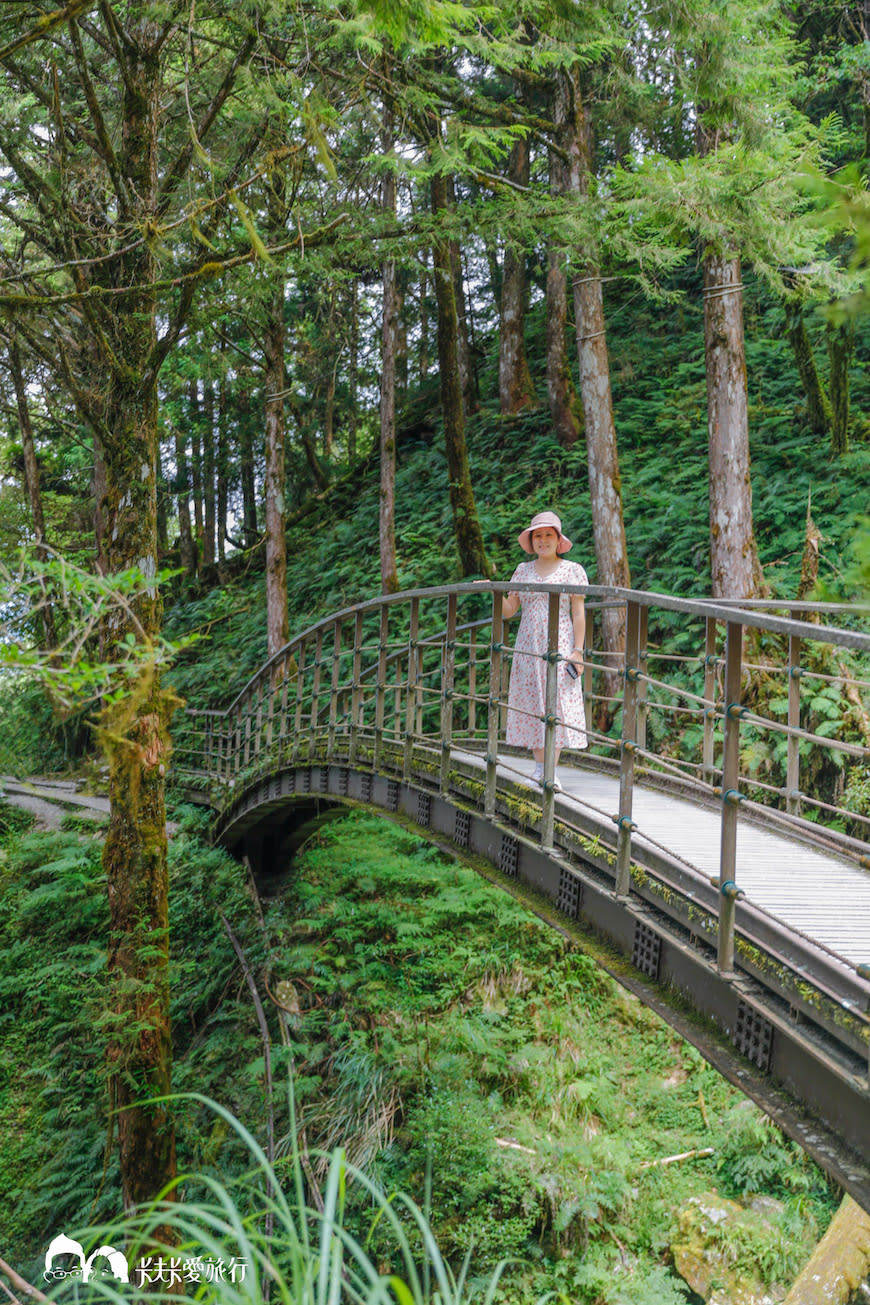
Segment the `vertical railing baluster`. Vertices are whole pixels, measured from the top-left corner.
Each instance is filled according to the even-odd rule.
[[[410,779],[412,774],[414,737],[416,726],[418,680],[419,672],[419,599],[413,598],[410,605],[408,648],[408,675],[406,691],[405,716],[405,735],[403,753],[403,774],[406,781]]]
[[[387,687],[386,683],[388,652],[389,624],[389,608],[386,603],[380,606],[379,623],[379,636],[376,693],[375,700],[374,770],[379,771],[383,763],[383,738]]]
[[[707,783],[712,783],[715,768],[715,741],[717,678],[717,622],[715,617],[707,617],[705,631],[704,684],[704,697],[708,704],[704,710],[702,753],[702,774]]]
[[[281,704],[280,702],[278,737],[279,749],[283,760],[285,741],[288,733],[288,709],[289,687],[291,676],[291,666],[296,660],[292,652],[287,652],[282,661]]]
[[[557,591],[548,594],[547,648],[545,674],[544,741],[541,844],[544,851],[551,851],[553,847],[555,791],[554,787],[557,710],[558,677],[560,673],[559,650],[559,625],[561,594]]]
[[[641,615],[637,602],[629,601],[626,606],[626,641],[623,698],[618,825],[615,891],[617,897],[628,897],[631,886],[631,866],[632,832],[635,826],[632,819],[635,758],[637,746],[637,708],[641,627]]]
[[[584,640],[582,680],[583,686],[585,720],[587,733],[592,734],[594,718],[592,699],[592,695],[594,687],[594,609],[590,609],[587,601],[586,606],[587,616]]]
[[[308,757],[310,762],[313,758],[313,754],[317,744],[317,737],[320,703],[320,691],[322,670],[323,636],[322,628],[318,628],[315,637],[315,649],[313,665],[311,708],[309,716],[309,740]]]
[[[639,672],[637,686],[636,742],[639,750],[645,750],[647,745],[647,724],[649,713],[648,693],[649,685],[646,676],[648,669],[648,640],[649,608],[642,605],[639,609],[638,655],[637,667]]]
[[[439,773],[439,788],[442,795],[449,791],[449,774],[453,733],[457,618],[457,597],[454,592],[448,595],[447,624],[443,647],[441,686],[441,751]]]
[[[297,660],[298,665],[295,707],[293,749],[293,760],[297,761],[300,755],[302,732],[304,697],[304,686],[306,663],[306,644],[303,639],[299,645]]]
[[[359,753],[361,725],[361,669],[363,626],[363,616],[361,611],[357,609],[354,625],[354,639],[352,669],[352,688],[349,757],[352,765],[356,763]]]
[[[333,658],[330,681],[331,687],[329,709],[329,719],[327,749],[328,760],[332,762],[335,758],[336,746],[336,726],[338,691],[340,681],[341,661],[341,643],[342,625],[340,621],[336,621],[334,630],[333,647]]]
[[[800,688],[801,668],[801,640],[799,636],[790,635],[788,657],[789,662],[788,679],[788,726],[792,729],[798,729],[800,725],[800,716],[801,694]],[[799,816],[801,808],[800,781],[800,739],[795,735],[790,734],[787,739],[786,811]],[[801,613],[793,613],[796,619],[800,618]]]
[[[729,620],[727,627],[725,683],[725,706],[719,887],[720,892],[719,913],[718,967],[721,974],[730,975],[734,969],[734,936],[737,894],[736,877],[736,853],[739,793],[739,765],[741,696],[742,624]]]
[[[244,748],[244,767],[247,769],[251,762],[252,734],[252,696],[250,691],[246,693],[244,703],[244,735],[245,739]]]
[[[476,706],[477,678],[477,628],[471,628],[469,638],[468,683],[468,721],[467,730],[469,739],[473,741],[476,731]]]
[[[501,592],[494,592],[492,614],[487,727],[486,775],[484,804],[486,818],[493,818],[496,810],[497,770],[499,736],[501,715],[501,690],[503,655],[504,623],[502,608],[503,596]]]

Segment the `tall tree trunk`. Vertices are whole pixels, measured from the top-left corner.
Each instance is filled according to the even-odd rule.
[[[382,266],[382,322],[381,345],[379,532],[380,573],[382,593],[393,593],[399,590],[396,551],[395,524],[396,425],[395,419],[397,343],[399,304],[396,262],[389,257]],[[389,167],[384,174],[382,186],[382,210],[389,217],[394,216],[396,207],[396,185],[394,172]],[[383,110],[382,142],[384,155],[390,157],[394,149],[392,108],[387,102]]]
[[[457,320],[457,347],[463,404],[466,418],[478,409],[478,398],[476,386],[476,377],[471,350],[464,277],[460,244],[454,239],[449,242],[449,252],[453,278],[455,311]],[[447,211],[454,212],[456,208],[455,179],[449,174],[445,179],[445,192]]]
[[[526,269],[526,251],[523,244],[514,240],[508,230],[504,251],[500,306],[499,359],[499,393],[500,411],[502,415],[513,415],[531,406],[535,401],[534,389],[525,350],[525,322],[528,292]],[[528,189],[530,172],[530,146],[527,138],[519,137],[514,143],[508,163],[508,178],[523,189]]]
[[[594,543],[598,584],[628,588],[631,584],[624,527],[617,442],[613,413],[601,277],[593,260],[579,266],[573,278],[573,290],[580,387],[586,439]],[[591,131],[576,69],[560,75],[560,92],[566,96],[565,133],[569,192],[582,196],[588,195],[592,168]],[[604,649],[607,656],[605,686],[608,696],[618,688],[617,665],[625,647],[625,618],[621,609],[605,609],[603,616]]]
[[[567,300],[566,252],[551,240],[549,244],[546,289],[546,367],[548,404],[556,436],[562,446],[568,449],[575,444],[580,434],[579,403],[569,366],[566,345]],[[552,113],[558,136],[563,139],[569,119],[570,104],[564,77],[555,78],[552,96]],[[562,154],[561,148],[549,150],[550,190],[557,198],[568,194],[570,179]]]
[[[708,253],[703,262],[705,342],[708,414],[709,494],[712,596],[728,598],[756,598],[767,592],[754,538],[748,426],[748,402],[744,340],[740,258],[733,255]]]
[[[248,397],[246,393],[240,402],[239,441],[240,477],[242,492],[242,510],[243,539],[246,550],[254,548],[258,539],[257,505],[255,475],[254,450],[250,420]]]
[[[192,379],[189,383],[190,427],[191,439],[190,443],[191,453],[190,465],[194,519],[194,536],[198,553],[201,559],[203,535],[203,509],[201,414],[198,380]]]
[[[421,382],[425,381],[429,370],[429,302],[428,298],[429,290],[428,257],[425,251],[420,255],[422,264],[419,279],[419,323],[420,335],[418,359],[418,377]]]
[[[838,456],[848,452],[850,425],[850,366],[854,344],[854,322],[850,317],[828,323],[827,332],[832,419],[831,426],[831,448],[833,453]]]
[[[214,382],[209,380],[204,383],[203,403],[202,451],[203,455],[202,481],[203,495],[203,542],[202,557],[203,569],[213,571],[216,559],[215,542],[216,513],[215,490],[215,419]]]
[[[464,576],[477,574],[488,575],[489,571],[471,481],[465,434],[465,423],[459,359],[458,323],[454,287],[453,265],[448,241],[436,240],[433,245],[433,269],[437,309],[437,334],[440,392],[449,482],[449,492],[461,569]],[[447,186],[443,176],[433,176],[430,182],[433,213],[438,214],[447,211]]]
[[[787,332],[801,382],[807,401],[807,419],[811,430],[818,434],[825,434],[831,429],[832,419],[831,405],[826,394],[816,364],[815,357],[804,318],[802,302],[798,296],[788,296],[784,304]]]
[[[175,699],[161,689],[159,674],[147,662],[128,694],[103,711],[100,736],[109,760],[110,819],[103,852],[110,910],[109,968],[114,1016],[109,1049],[113,1103],[118,1123],[123,1201],[127,1210],[151,1201],[175,1173],[174,1124],[165,1098],[170,1094],[172,1053],[169,1007],[168,885],[165,797],[165,774],[169,753],[168,722]],[[111,349],[105,398],[106,548],[109,573],[137,565],[152,579],[157,574],[157,520],[156,483],[159,445],[156,352],[156,263],[146,241],[118,253],[111,269],[121,285],[141,287],[125,300],[125,312],[101,314],[101,325]],[[131,211],[119,213],[120,225],[142,230],[157,223],[157,158],[161,110],[160,28],[144,17],[126,31],[124,75],[117,90],[123,101],[123,131],[119,143],[120,171],[128,183]],[[146,591],[135,607],[136,627],[121,613],[108,631],[113,644],[130,632],[147,647],[160,635],[161,607],[156,588]]]
[[[24,466],[25,489],[30,509],[34,535],[34,551],[39,561],[45,561],[47,557],[45,523],[37,458],[30,411],[19,346],[13,333],[8,348],[9,363],[16,399]],[[45,647],[50,650],[56,646],[56,635],[50,598],[43,581],[43,592],[40,616]]]
[[[95,572],[100,575],[106,575],[107,569],[105,538],[106,530],[106,513],[105,509],[106,493],[106,469],[103,443],[98,433],[94,430],[93,441],[93,476],[95,563]]]
[[[285,520],[285,348],[284,284],[280,279],[279,286],[267,307],[267,319],[264,337],[265,372],[265,476],[264,481],[265,515],[267,641],[268,657],[272,656],[288,642],[289,636]]]
[[[179,427],[175,428],[176,479],[175,483],[176,505],[179,527],[179,545],[180,561],[188,581],[193,582],[197,573],[197,552],[192,534],[190,514],[190,493],[189,474],[184,431]]]
[[[219,385],[218,416],[218,434],[216,480],[216,541],[219,573],[225,564],[226,552],[226,537],[228,526],[229,470],[229,456],[227,386],[226,369],[222,367]],[[221,345],[221,353],[225,353],[226,345],[222,340]]]
[[[347,451],[348,464],[352,467],[357,457],[358,403],[359,379],[359,307],[357,282],[353,280],[350,289],[350,315],[348,377]]]

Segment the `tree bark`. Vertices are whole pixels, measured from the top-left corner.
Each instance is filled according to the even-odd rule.
[[[191,529],[189,476],[184,432],[176,426],[175,433],[176,475],[175,484],[176,506],[179,528],[179,545],[180,561],[188,582],[194,582],[197,572],[197,553]]]
[[[848,452],[850,427],[850,366],[854,344],[854,322],[850,317],[828,323],[827,331],[832,419],[831,426],[831,450],[836,457]]]
[[[601,278],[595,262],[588,260],[579,266],[573,280],[573,290],[580,387],[588,458],[588,472],[598,584],[630,588],[631,582],[624,528],[617,441],[613,412]],[[565,139],[570,193],[588,196],[592,165],[591,131],[581,92],[578,73],[574,70],[559,76],[565,81],[560,90],[566,96]],[[617,668],[625,647],[625,618],[621,609],[605,609],[603,616],[604,649],[607,656],[604,690],[611,696],[618,689]]]
[[[357,457],[358,401],[359,381],[359,307],[357,281],[353,280],[350,289],[350,316],[348,374],[347,452],[348,465],[353,466]]]
[[[41,494],[40,479],[31,417],[19,345],[13,333],[8,346],[9,363],[16,399],[24,467],[25,490],[30,508],[34,535],[34,551],[37,559],[43,562],[47,559],[45,521]],[[52,608],[47,589],[44,586],[40,618],[46,650],[55,648],[56,636]]]
[[[382,593],[393,593],[399,590],[396,550],[395,525],[396,425],[396,373],[399,300],[395,259],[387,258],[383,265],[380,412],[379,550]],[[382,210],[389,217],[395,216],[396,192],[395,174],[390,168],[384,173],[382,189]],[[382,137],[384,154],[389,157],[394,149],[392,109],[389,104],[384,104]]]
[[[441,407],[446,449],[450,500],[462,576],[490,574],[472,488],[465,433],[465,421],[459,359],[458,323],[454,287],[453,265],[448,241],[436,240],[433,245],[433,270],[437,309],[437,338]],[[443,176],[433,175],[430,183],[433,213],[447,211],[447,186]]]
[[[709,491],[712,596],[728,598],[754,598],[764,596],[766,588],[754,538],[748,426],[748,409],[740,261],[737,256],[709,252],[703,263],[705,343],[708,415]]]
[[[229,468],[228,411],[226,370],[222,368],[219,386],[218,415],[218,433],[216,479],[216,539],[219,574],[221,574],[226,558],[226,535],[228,527]],[[221,345],[221,353],[225,353],[226,345],[222,340]]]
[[[548,402],[551,418],[558,441],[565,448],[573,447],[580,435],[579,403],[569,365],[566,346],[567,300],[566,251],[558,246],[551,237],[549,244],[546,289],[546,366]],[[561,150],[569,115],[569,105],[564,78],[555,78],[552,96],[552,114],[559,140],[559,148],[549,150],[550,189],[555,198],[568,194],[570,181]]]
[[[254,452],[248,399],[246,394],[240,401],[240,418],[238,432],[239,443],[240,475],[243,502],[242,509],[243,540],[246,549],[251,549],[256,546],[258,538],[258,526]]]
[[[285,353],[284,284],[282,280],[267,306],[267,318],[264,337],[265,373],[264,379],[265,389],[264,411],[265,423],[265,475],[264,480],[265,518],[267,641],[268,657],[272,656],[288,643],[289,633],[285,521]]]
[[[198,380],[192,379],[188,386],[190,410],[191,456],[190,460],[193,512],[194,537],[199,559],[202,560],[204,526],[203,521],[203,496],[201,415]]]
[[[109,762],[110,820],[103,853],[110,909],[110,965],[115,1023],[109,1049],[114,1106],[117,1113],[124,1208],[131,1209],[148,1202],[175,1175],[175,1136],[170,1106],[141,1104],[170,1094],[172,1053],[169,1009],[168,882],[165,798],[165,775],[169,752],[168,724],[175,699],[161,689],[158,673],[147,663],[128,694],[103,712],[100,734]],[[106,548],[109,573],[136,565],[153,580],[157,571],[157,518],[156,485],[159,446],[157,372],[150,363],[156,351],[156,260],[145,242],[118,254],[118,280],[140,288],[127,299],[124,313],[102,313],[101,326],[112,347],[106,396]],[[120,166],[129,184],[130,211],[120,215],[123,225],[142,230],[157,220],[157,163],[162,91],[158,25],[144,18],[126,31],[124,75],[117,90],[123,102]],[[137,642],[152,643],[160,632],[161,607],[155,586],[135,606]],[[131,630],[127,618],[116,620],[109,633],[115,643]]]
[[[213,571],[216,559],[215,542],[216,514],[215,489],[215,421],[214,382],[209,380],[204,383],[203,398],[202,455],[203,529],[202,563],[204,571]]]
[[[525,322],[528,293],[525,246],[513,239],[508,229],[505,245],[501,283],[499,350],[499,393],[500,411],[503,416],[513,415],[533,405],[535,400],[534,390],[525,347]],[[515,142],[508,162],[508,178],[523,189],[528,189],[530,172],[530,146],[527,138],[519,137]]]
[[[792,295],[785,302],[786,329],[801,382],[807,401],[807,419],[811,430],[818,434],[825,434],[831,429],[832,417],[831,405],[826,394],[816,363],[812,345],[807,331],[800,299]]]

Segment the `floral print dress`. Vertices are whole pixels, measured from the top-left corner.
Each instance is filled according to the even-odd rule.
[[[521,618],[512,656],[509,688],[506,739],[507,744],[530,749],[543,748],[545,730],[543,718],[545,714],[548,593],[519,592]],[[557,665],[557,714],[560,723],[556,728],[556,748],[586,749],[587,745],[582,677],[570,678],[563,661]],[[586,572],[579,564],[561,559],[558,567],[544,580],[537,571],[535,561],[522,562],[516,569],[510,580],[521,583],[588,584]],[[562,657],[570,657],[574,647],[574,633],[570,610],[570,596],[564,593],[560,599],[558,647]]]

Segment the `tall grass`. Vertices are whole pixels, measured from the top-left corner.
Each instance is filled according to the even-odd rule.
[[[111,1301],[115,1305],[176,1299],[182,1293],[208,1305],[358,1305],[464,1305],[470,1301],[493,1305],[506,1264],[501,1262],[485,1281],[469,1279],[473,1252],[467,1254],[458,1275],[443,1258],[423,1211],[406,1195],[385,1196],[337,1149],[326,1159],[326,1177],[320,1189],[313,1188],[296,1145],[280,1165],[273,1165],[251,1133],[228,1110],[199,1094],[182,1097],[208,1106],[234,1130],[250,1154],[250,1169],[229,1186],[211,1174],[183,1174],[146,1210],[107,1225],[92,1226],[73,1233],[88,1255],[100,1245],[124,1250],[131,1274],[127,1286],[106,1271],[86,1284],[67,1278],[53,1283],[47,1294],[51,1300],[70,1300],[73,1285],[77,1302]],[[371,1231],[388,1229],[393,1248],[389,1262],[374,1263],[366,1242],[344,1225],[349,1184],[363,1188],[371,1202]]]

